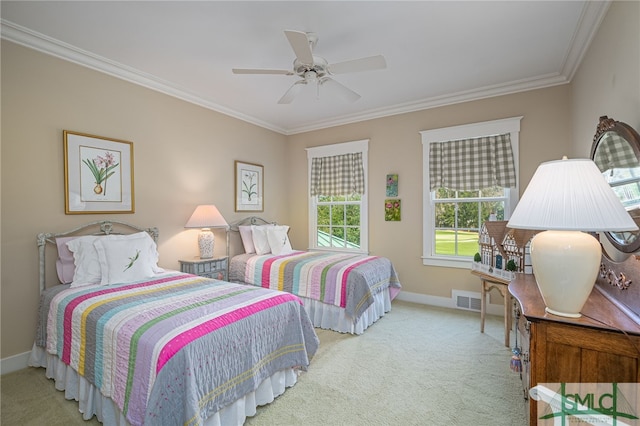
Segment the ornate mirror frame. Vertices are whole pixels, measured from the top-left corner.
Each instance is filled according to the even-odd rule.
[[[612,119],[602,115],[599,121],[592,145],[590,157],[604,174],[607,173],[605,177],[619,197],[625,206],[636,222],[640,224],[640,136],[633,128],[626,124]],[[606,237],[617,250],[626,253],[633,253],[640,250],[640,231],[634,232],[605,232]],[[629,199],[622,194],[629,194],[631,190],[636,192],[638,203],[631,203]]]

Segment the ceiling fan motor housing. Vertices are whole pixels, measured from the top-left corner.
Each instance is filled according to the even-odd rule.
[[[328,74],[328,63],[324,58],[313,55],[314,64],[305,64],[301,62],[297,59],[295,59],[293,65],[294,73],[300,77],[306,79],[309,72],[315,73],[316,78],[322,78]]]

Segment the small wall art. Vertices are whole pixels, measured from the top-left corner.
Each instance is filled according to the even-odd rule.
[[[65,214],[130,213],[134,213],[133,160],[133,146],[132,142],[63,130],[64,146],[65,196]]]
[[[246,211],[261,212],[264,210],[263,181],[263,166],[261,165],[243,162],[239,161],[235,161],[235,195],[236,199],[235,208],[236,212]]]
[[[386,178],[386,196],[389,197],[397,197],[398,195],[398,174],[388,174]]]
[[[385,221],[401,221],[401,199],[386,199],[385,202]]]

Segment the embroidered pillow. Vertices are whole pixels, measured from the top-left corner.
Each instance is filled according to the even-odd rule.
[[[266,232],[267,228],[271,227],[274,225],[258,226],[252,225],[252,236],[256,254],[261,255],[267,254],[271,253],[271,249],[268,241]]]
[[[97,236],[81,236],[66,242],[67,247],[73,254],[75,269],[72,282],[70,287],[78,287],[86,285],[100,284],[102,278],[100,262],[99,263],[98,255],[93,243],[101,237]]]
[[[111,235],[100,238],[94,242],[102,271],[101,284],[106,285],[121,283],[133,282],[152,277],[163,270],[157,266],[158,254],[156,244],[146,231],[134,234],[126,235]]]
[[[281,255],[293,252],[288,235],[289,226],[274,226],[266,230],[267,238],[272,254],[277,255]]]

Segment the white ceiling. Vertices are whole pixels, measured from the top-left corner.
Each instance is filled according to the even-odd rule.
[[[346,123],[503,94],[569,83],[610,2],[582,1],[350,1],[256,1],[198,1],[194,2],[144,1],[113,2],[109,1],[1,1],[2,38],[84,65],[284,134],[292,134]],[[314,32],[320,37],[314,52],[331,63],[381,54],[386,58],[387,69],[336,75],[336,80],[362,96],[353,104],[322,90],[318,99],[313,88],[307,87],[289,106],[276,103],[298,77],[281,75],[235,75],[231,68],[262,68],[291,69],[295,56],[283,30]]]

